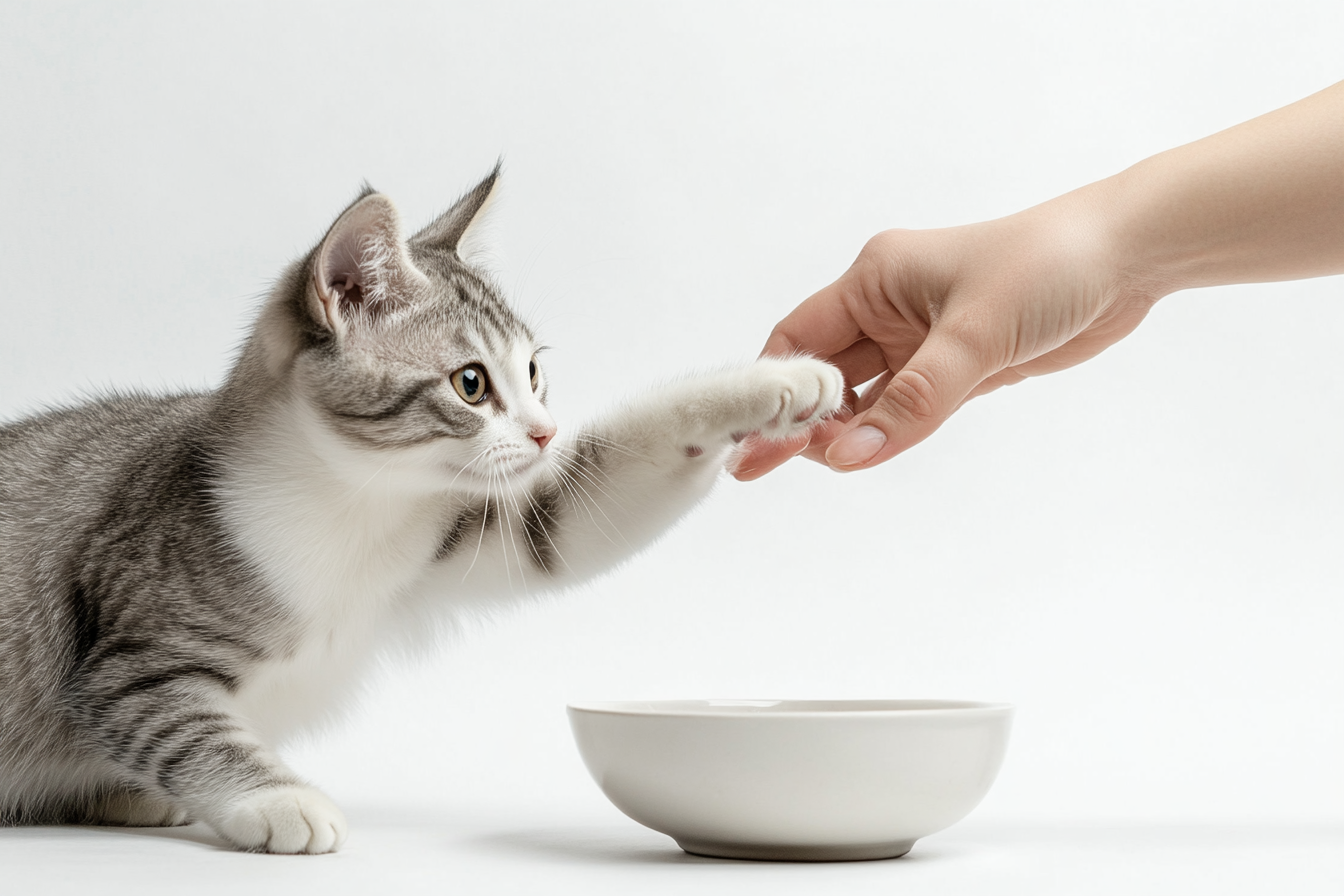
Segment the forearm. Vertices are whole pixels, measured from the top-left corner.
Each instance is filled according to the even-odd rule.
[[[1196,142],[1156,155],[1109,179],[1087,188],[1108,219],[1116,261],[1126,279],[1143,283],[1160,296],[1184,288],[1237,283],[1298,279],[1344,272],[1344,86],[1342,82],[1301,101]]]

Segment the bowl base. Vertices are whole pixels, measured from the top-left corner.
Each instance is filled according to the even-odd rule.
[[[871,844],[856,844],[821,846],[811,845],[784,845],[739,843],[680,838],[676,842],[687,853],[705,857],[756,860],[761,861],[825,862],[844,861],[863,861],[898,858],[908,853],[916,841],[912,839]]]

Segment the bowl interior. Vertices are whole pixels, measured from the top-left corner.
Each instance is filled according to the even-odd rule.
[[[643,715],[698,716],[770,715],[804,715],[819,716],[892,713],[909,714],[958,712],[969,710],[1010,710],[1011,704],[976,701],[931,699],[776,700],[759,699],[712,699],[704,700],[614,701],[572,703],[569,708],[576,711]]]

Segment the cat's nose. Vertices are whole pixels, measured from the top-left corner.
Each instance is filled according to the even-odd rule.
[[[538,444],[539,449],[544,450],[549,442],[553,439],[557,431],[557,427],[553,424],[543,426],[534,427],[529,434],[534,441]]]

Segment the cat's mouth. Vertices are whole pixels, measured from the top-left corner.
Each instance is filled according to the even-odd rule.
[[[454,464],[447,464],[448,471],[456,479],[470,478],[486,485],[498,484],[502,480],[511,484],[520,479],[527,479],[544,466],[547,460],[545,452],[530,456],[495,456],[482,463],[471,464],[464,468]]]
[[[498,469],[507,475],[526,475],[538,468],[544,461],[545,455],[540,453],[534,456],[502,461],[498,462]]]

